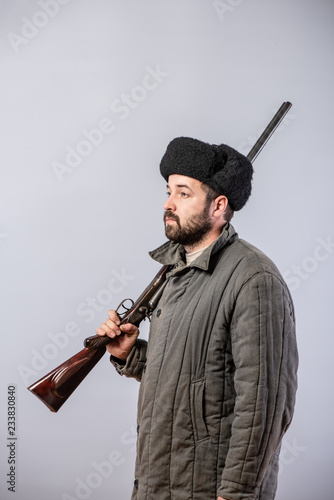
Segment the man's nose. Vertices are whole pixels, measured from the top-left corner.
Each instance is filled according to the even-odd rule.
[[[171,196],[170,194],[167,200],[164,205],[164,210],[167,211],[167,210],[174,211],[176,210],[176,208],[172,194]]]

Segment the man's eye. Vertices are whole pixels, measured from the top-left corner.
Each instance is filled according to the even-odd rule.
[[[181,195],[183,197],[187,197],[190,195],[188,193],[182,192]]]

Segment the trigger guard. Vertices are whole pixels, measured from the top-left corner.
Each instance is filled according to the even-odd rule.
[[[134,305],[134,301],[130,298],[126,298],[119,304],[116,310],[116,312],[121,319]],[[131,304],[130,307],[126,307],[125,303],[128,301],[130,301]],[[122,308],[125,310],[121,312],[119,312],[120,308]]]

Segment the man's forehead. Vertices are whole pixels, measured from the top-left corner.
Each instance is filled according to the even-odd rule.
[[[201,187],[202,182],[201,182],[194,178],[178,174],[173,174],[169,176],[167,185],[168,187],[179,188],[183,187],[183,188],[187,187],[190,189],[195,190]]]

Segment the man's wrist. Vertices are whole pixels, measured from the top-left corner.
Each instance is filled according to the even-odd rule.
[[[126,359],[121,359],[116,357],[111,354],[110,357],[110,361],[114,362],[121,366],[124,366],[126,363]]]

